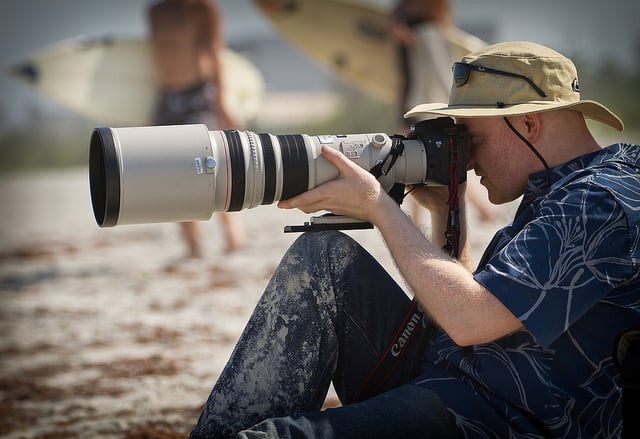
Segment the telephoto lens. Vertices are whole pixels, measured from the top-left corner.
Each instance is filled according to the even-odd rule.
[[[393,155],[393,166],[387,167],[378,179],[386,191],[396,184],[447,184],[430,179],[429,154],[434,164],[449,160],[443,154],[446,139],[420,137],[413,139],[393,137],[381,133],[335,135],[275,134],[231,130],[210,132],[205,125],[173,125],[166,126],[114,128],[106,127],[96,128],[91,136],[89,155],[89,179],[93,212],[99,227],[111,227],[116,225],[207,220],[216,212],[249,209],[298,195],[338,176],[338,170],[320,155],[322,144],[336,149],[363,168],[369,170],[384,163]]]

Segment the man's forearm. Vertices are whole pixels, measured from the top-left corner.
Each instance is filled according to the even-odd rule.
[[[454,260],[441,249],[443,238],[436,244],[427,239],[410,220],[401,209],[392,206],[393,200],[389,200],[376,218],[374,223],[383,236],[398,268],[418,299],[425,309],[456,343],[463,345],[477,344],[491,341],[508,334],[520,328],[521,324],[500,301],[474,279],[470,271],[459,261]],[[446,221],[440,213],[431,218],[436,222],[437,233],[441,232],[442,226]],[[465,248],[463,255],[469,253]],[[465,238],[463,247],[467,247]]]

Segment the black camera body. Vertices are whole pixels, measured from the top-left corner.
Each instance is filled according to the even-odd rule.
[[[458,173],[458,183],[466,182],[466,155],[470,142],[468,133],[462,124],[455,124],[451,118],[443,117],[418,122],[412,126],[412,136],[420,140],[425,147],[427,159],[427,173],[432,181],[445,185],[450,185],[452,170],[457,165],[462,172]]]

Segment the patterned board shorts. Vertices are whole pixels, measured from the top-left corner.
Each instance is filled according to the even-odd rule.
[[[159,125],[200,124],[206,124],[211,131],[217,127],[218,121],[212,105],[215,100],[216,91],[214,86],[206,81],[180,90],[167,90],[161,91],[155,111],[154,118],[154,124]]]

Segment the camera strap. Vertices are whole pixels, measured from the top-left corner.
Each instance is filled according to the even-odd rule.
[[[368,171],[377,179],[384,175],[387,175],[388,173],[395,164],[397,160],[404,152],[405,147],[403,141],[406,137],[399,135],[391,136],[392,144],[389,152],[385,159],[378,163]],[[395,183],[388,192],[388,193],[396,202],[400,206],[405,197],[405,185],[401,183]]]
[[[404,143],[401,141],[405,138],[400,135],[395,135],[391,137],[392,143],[391,147],[389,152],[385,159],[378,163],[373,167],[371,168],[369,172],[374,175],[377,179],[384,175],[387,175],[390,170],[396,162],[398,157],[404,153]]]
[[[459,181],[461,154],[460,147],[454,139],[450,137],[449,142],[450,157],[449,166],[449,197],[447,203],[449,207],[447,223],[447,228],[445,233],[446,243],[443,249],[451,256],[457,259],[459,257],[460,233],[460,220],[459,197]]]
[[[410,380],[419,373],[423,355],[430,337],[433,323],[424,318],[424,310],[418,301],[414,297],[407,312],[394,333],[390,343],[370,373],[363,382],[355,397],[355,401],[363,401],[385,390],[387,383],[405,359],[411,362],[411,367],[408,372]],[[459,258],[460,231],[459,210],[459,179],[461,155],[460,147],[454,139],[449,139],[450,156],[448,212],[447,229],[445,233],[446,243],[443,249],[455,258]],[[387,173],[404,150],[403,136],[394,136],[390,153],[385,159],[369,171],[377,178]]]

